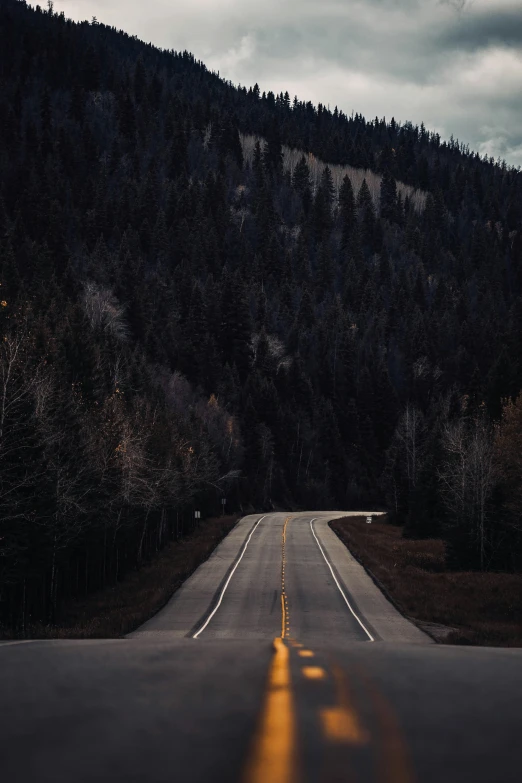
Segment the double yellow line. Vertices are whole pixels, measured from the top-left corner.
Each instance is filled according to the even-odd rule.
[[[286,547],[286,532],[287,526],[291,517],[287,517],[283,526],[282,539],[282,560],[281,583],[281,596],[282,618],[282,624],[281,639],[287,638],[289,634],[289,621],[288,604],[285,586]]]
[[[370,744],[370,734],[362,725],[351,698],[349,683],[343,669],[332,660],[326,668],[308,665],[315,656],[314,652],[288,637],[290,632],[288,606],[285,586],[286,534],[290,517],[286,517],[282,534],[281,606],[282,612],[281,636],[274,640],[274,652],[270,666],[264,703],[243,778],[243,783],[299,783],[302,779],[297,742],[297,726],[291,682],[289,642],[303,661],[300,671],[303,679],[313,681],[332,680],[335,688],[335,704],[321,708],[318,715],[323,740],[330,745],[360,746]],[[377,722],[378,731],[377,760],[377,780],[381,783],[414,783],[414,775],[395,713],[377,688],[361,670],[357,673],[367,689]]]
[[[245,772],[244,783],[296,783],[300,777],[298,773],[298,758],[296,746],[296,724],[291,687],[289,659],[290,651],[281,638],[275,638],[274,643],[274,653],[270,667],[265,701],[258,729],[255,736],[252,751]]]
[[[265,701],[259,725],[245,772],[244,783],[296,783],[299,779],[296,733],[296,722],[291,685],[290,664],[290,651],[284,640],[289,635],[289,625],[288,608],[285,586],[286,545],[286,532],[290,517],[286,517],[283,528],[282,539],[281,592],[282,623],[281,637],[274,640],[274,653],[269,672]]]

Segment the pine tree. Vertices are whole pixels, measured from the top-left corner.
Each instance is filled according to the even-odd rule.
[[[395,178],[388,172],[390,171],[386,168],[383,172],[381,180],[380,193],[380,207],[381,217],[394,222],[397,218],[397,188]]]
[[[326,167],[322,174],[321,181],[316,193],[313,208],[313,215],[315,234],[317,243],[324,241],[328,236],[332,228],[333,222],[333,215],[332,215],[334,191],[330,169]]]
[[[354,225],[356,220],[356,210],[353,190],[350,178],[345,176],[342,183],[339,194],[339,216],[341,225],[342,235],[341,244],[343,249],[347,248],[354,229]]]
[[[269,124],[266,131],[266,144],[263,157],[266,168],[270,171],[277,175],[282,174],[283,162],[283,155],[280,131],[277,121],[273,120]]]
[[[375,239],[376,219],[374,205],[366,179],[363,179],[357,198],[357,206],[361,222],[362,236],[362,241],[364,245],[372,247],[375,243]]]
[[[243,383],[250,372],[252,361],[252,354],[251,341],[252,335],[250,310],[244,285],[237,274],[233,276],[227,273],[224,278],[222,285],[220,338],[223,362],[236,367],[240,379]]]

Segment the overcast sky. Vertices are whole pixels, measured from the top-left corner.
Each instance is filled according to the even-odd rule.
[[[64,11],[67,16],[81,21],[92,17],[165,48],[188,50],[225,78],[249,87],[258,81],[261,91],[289,92],[292,97],[338,107],[346,113],[359,112],[371,119],[377,116],[426,125],[448,139],[452,134],[482,154],[501,156],[513,165],[522,165],[522,0],[145,0],[54,0],[55,11]]]

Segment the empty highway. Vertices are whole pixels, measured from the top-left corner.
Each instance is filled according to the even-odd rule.
[[[164,609],[127,638],[116,640],[8,642],[0,645],[0,759],[3,781],[209,781],[251,783],[324,783],[340,781],[390,783],[520,781],[522,752],[518,737],[522,729],[522,650],[440,646],[396,611],[328,526],[328,520],[343,512],[253,514],[241,520],[210,557],[178,591]]]

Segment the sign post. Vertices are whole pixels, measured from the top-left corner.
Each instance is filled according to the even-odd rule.
[[[222,508],[222,516],[224,515],[226,502],[226,498],[222,498],[221,500]]]

